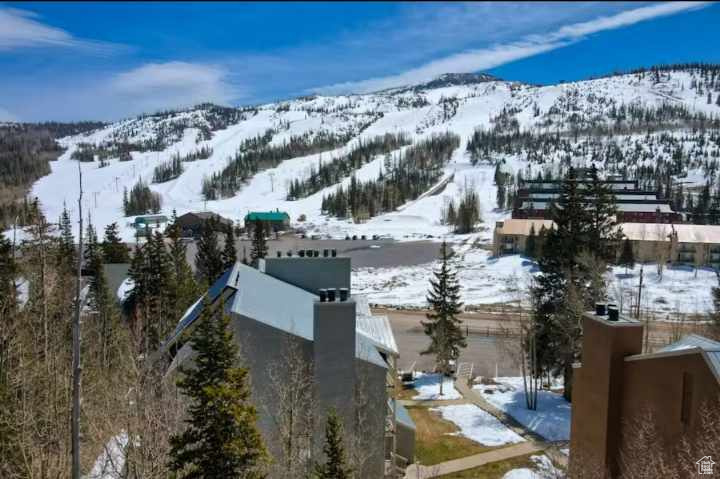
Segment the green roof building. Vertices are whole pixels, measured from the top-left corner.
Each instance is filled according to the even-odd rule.
[[[252,211],[247,214],[244,219],[245,227],[247,228],[251,228],[255,221],[259,220],[265,224],[265,228],[271,231],[279,231],[288,229],[290,225],[290,218],[287,213],[277,210],[275,211]]]

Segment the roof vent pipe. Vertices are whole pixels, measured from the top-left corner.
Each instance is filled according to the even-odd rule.
[[[327,298],[327,289],[326,289],[323,288],[318,290],[320,299],[320,302],[326,302]]]
[[[336,289],[334,288],[328,288],[327,291],[328,302],[334,302],[336,298]]]
[[[329,255],[329,251],[328,249],[324,249],[323,252],[323,257],[328,257]]]
[[[349,293],[348,288],[340,288],[339,291],[339,297],[341,302],[344,302],[348,300]]]
[[[318,256],[319,258],[319,252],[320,254],[319,250],[314,250],[313,252],[313,256],[317,258]]]
[[[278,258],[282,257],[282,252],[278,250],[276,253],[276,254]]]
[[[336,249],[332,249],[331,251],[331,255],[332,257],[336,257],[337,255],[337,251]]]
[[[607,308],[608,316],[608,320],[611,321],[615,322],[619,320],[619,312],[616,305],[608,305],[608,310]]]
[[[597,316],[605,316],[607,313],[607,308],[605,303],[603,303],[598,302],[595,306],[595,312]]]
[[[310,258],[314,257],[313,256],[313,251],[311,249],[307,249],[306,252],[306,256]]]
[[[300,257],[304,257],[305,255],[305,251],[303,250],[299,250],[298,252],[298,256]]]

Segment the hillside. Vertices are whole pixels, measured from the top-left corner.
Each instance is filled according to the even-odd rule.
[[[53,222],[67,203],[72,215],[77,196],[77,161],[81,160],[85,189],[85,210],[99,230],[115,220],[121,224],[123,239],[132,240],[131,217],[123,216],[123,193],[141,180],[160,196],[162,213],[210,210],[239,221],[248,210],[282,209],[289,213],[294,223],[305,214],[307,231],[340,238],[348,234],[388,235],[399,239],[446,235],[450,229],[441,222],[442,211],[451,200],[457,202],[466,187],[478,191],[486,230],[479,236],[487,241],[493,222],[509,213],[497,207],[497,189],[493,182],[496,164],[513,176],[557,175],[571,162],[582,166],[596,161],[605,172],[640,178],[646,186],[657,186],[674,198],[680,193],[679,206],[695,208],[703,186],[713,193],[717,188],[720,151],[720,67],[698,65],[638,72],[544,87],[505,81],[485,75],[445,75],[430,83],[363,95],[315,96],[238,109],[205,105],[189,110],[130,118],[93,131],[59,139],[64,154],[50,164],[51,173],[34,183],[31,194],[37,196],[48,219]],[[415,168],[425,168],[427,160],[431,171],[423,177],[423,192],[406,186],[392,189],[394,211],[373,214],[363,205],[363,224],[321,214],[322,200],[342,186],[344,191],[371,180],[387,189],[395,181]],[[448,132],[460,138],[443,159],[419,144]],[[303,195],[289,194],[299,182]]]

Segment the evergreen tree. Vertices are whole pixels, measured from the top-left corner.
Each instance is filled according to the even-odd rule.
[[[583,263],[579,261],[580,256],[594,250],[591,239],[596,232],[593,228],[592,208],[587,205],[588,199],[577,182],[574,169],[570,169],[562,185],[562,191],[556,205],[551,205],[551,212],[555,227],[548,231],[542,245],[542,254],[538,262],[541,274],[537,275],[532,290],[535,332],[535,352],[540,374],[550,372],[563,374],[565,387],[564,393],[567,400],[571,398],[572,365],[579,358],[581,330],[579,318],[571,316],[578,309],[574,302],[570,308],[570,299],[581,301],[589,309],[605,292],[586,287],[598,272],[593,270],[598,267],[596,261],[591,266],[589,260]]]
[[[253,236],[251,254],[251,264],[257,267],[258,259],[266,257],[268,250],[265,237],[265,230],[264,223],[259,219],[255,219],[253,226]]]
[[[591,182],[587,190],[587,195],[586,203],[589,209],[590,216],[589,235],[589,251],[593,251],[595,255],[605,261],[615,261],[617,245],[622,235],[616,219],[618,212],[614,192],[600,180],[597,168],[593,165],[590,172]]]
[[[531,258],[535,258],[537,250],[536,239],[536,235],[535,231],[534,224],[531,224],[531,226],[528,237],[526,241],[525,255]]]
[[[227,227],[224,248],[222,252],[223,269],[225,270],[233,266],[237,261],[237,254],[235,244],[235,238],[233,228],[231,225]]]
[[[250,401],[248,370],[237,365],[238,349],[229,326],[229,317],[223,313],[223,304],[213,307],[207,303],[189,339],[193,350],[197,353],[194,369],[180,367],[181,378],[177,383],[179,388],[190,401],[185,431],[170,438],[170,458],[169,467],[179,478],[206,479],[229,478],[257,479],[265,477],[264,471],[268,456],[259,431],[256,426],[257,411]]]
[[[129,263],[129,252],[127,247],[122,242],[119,235],[118,224],[115,222],[107,226],[106,225],[102,249],[105,263],[113,264],[116,263]]]
[[[171,272],[170,258],[166,248],[163,234],[156,230],[154,234],[149,236],[145,246],[146,252],[147,296],[148,295],[149,316],[146,320],[146,329],[145,333],[151,350],[155,350],[163,339],[171,330],[174,325],[171,315],[173,311],[173,299],[170,294],[171,289],[169,283],[172,277]]]
[[[57,252],[58,260],[58,264],[64,267],[68,271],[72,271],[76,264],[76,252],[74,242],[74,238],[72,230],[72,223],[65,204],[58,223],[60,234]]]
[[[13,248],[11,242],[0,234],[0,317],[9,317],[16,308],[17,302],[16,277],[18,273],[17,265],[13,256]]]
[[[192,304],[201,293],[190,266],[187,261],[187,250],[185,245],[181,240],[179,226],[174,223],[169,229],[168,233],[170,241],[169,250],[169,254],[172,274],[169,283],[169,294],[173,311],[171,316],[173,320],[177,321],[187,309]]]
[[[634,254],[631,242],[630,242],[629,238],[626,238],[623,243],[623,248],[619,260],[619,265],[626,267],[626,274],[628,268],[634,268],[635,262]]]
[[[196,263],[197,272],[202,282],[209,287],[223,274],[223,262],[221,250],[219,249],[216,230],[213,220],[206,220],[203,224],[200,237],[197,244]]]
[[[347,463],[346,455],[343,443],[343,431],[342,422],[335,411],[331,410],[328,415],[325,433],[325,443],[323,449],[326,463],[322,464],[316,464],[314,477],[317,479],[350,479],[352,477],[352,470]]]
[[[448,374],[450,370],[451,361],[455,361],[459,357],[460,349],[467,346],[461,327],[462,322],[458,317],[461,311],[462,304],[460,300],[460,285],[457,279],[457,272],[449,265],[450,253],[447,243],[443,241],[440,252],[440,269],[434,272],[434,279],[430,280],[431,289],[428,293],[427,300],[431,307],[431,312],[426,313],[427,321],[422,322],[425,334],[429,336],[431,341],[429,347],[420,354],[435,354],[437,368],[443,375]],[[441,382],[441,395],[442,393],[442,380]]]

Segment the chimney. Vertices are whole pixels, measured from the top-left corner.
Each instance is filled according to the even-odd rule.
[[[334,288],[328,288],[327,291],[328,298],[328,302],[334,302],[336,298],[336,289]]]
[[[339,292],[340,301],[343,302],[347,301],[349,294],[348,288],[341,288],[340,287]]]
[[[276,253],[276,255],[278,258],[282,257],[282,253],[279,249]]]
[[[611,474],[606,477],[615,477],[618,465],[617,460],[621,435],[621,409],[625,357],[642,353],[643,331],[642,324],[630,318],[621,317],[616,304],[608,304],[605,311],[606,315],[599,315],[600,309],[596,304],[596,311],[587,312],[582,318],[582,364],[576,364],[573,368],[571,434],[571,445],[570,466],[571,470],[582,469],[590,464],[602,470],[609,470]]]
[[[331,252],[331,257],[333,257],[333,258],[337,256],[337,251],[336,249],[332,249]]]
[[[323,288],[322,288],[318,290],[318,294],[319,292],[320,302],[326,302],[327,300],[327,293],[328,293],[327,289]]]
[[[298,252],[298,256],[301,257],[301,258],[305,256],[305,250],[299,250]]]
[[[323,252],[323,257],[328,257],[329,255],[329,251],[328,249],[324,249]]]
[[[323,380],[314,382],[314,397],[318,414],[323,415],[331,408],[335,409],[340,417],[351,418],[355,407],[352,401],[347,401],[347,392],[356,389],[356,305],[354,301],[335,301],[331,299],[326,302],[315,301],[314,305],[313,328],[313,360],[314,376]],[[348,420],[347,434],[352,435],[354,427]],[[329,296],[336,293],[334,288],[328,290]]]

